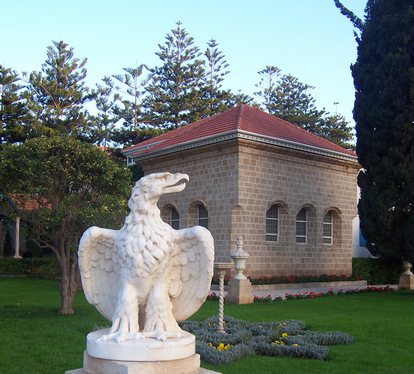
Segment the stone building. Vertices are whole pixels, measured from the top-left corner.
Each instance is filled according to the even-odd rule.
[[[355,154],[328,141],[313,135],[287,122],[247,105],[240,105],[220,114],[196,122],[156,137],[123,150],[129,164],[138,163],[142,166],[145,174],[163,171],[187,173],[191,180],[182,193],[164,196],[159,203],[163,219],[177,229],[199,224],[208,227],[215,239],[216,261],[223,262],[231,261],[229,256],[238,236],[243,236],[244,248],[250,255],[245,273],[252,276],[291,275],[352,274],[352,221],[356,214],[356,175],[359,167]]]

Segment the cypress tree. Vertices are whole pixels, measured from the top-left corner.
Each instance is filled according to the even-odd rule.
[[[358,159],[363,168],[358,177],[358,183],[361,189],[361,197],[358,207],[361,223],[361,228],[372,254],[386,258],[413,261],[414,257],[414,4],[412,0],[368,0],[365,21],[360,28],[362,31],[359,40],[357,62],[351,67],[356,91],[354,117],[356,122]]]

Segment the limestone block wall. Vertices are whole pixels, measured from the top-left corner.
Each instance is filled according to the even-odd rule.
[[[138,162],[142,165],[145,174],[163,171],[187,173],[191,180],[183,192],[164,196],[159,203],[163,219],[168,222],[169,207],[174,206],[180,214],[180,228],[197,225],[197,204],[203,204],[209,212],[209,228],[215,240],[215,261],[231,263],[230,254],[239,235],[243,236],[244,248],[250,255],[245,273],[254,277],[265,275],[307,275],[330,274],[352,274],[352,220],[356,215],[356,178],[358,167],[356,162],[336,160],[331,158],[243,140],[231,140],[217,144],[183,151]],[[275,202],[279,207],[279,240],[275,242],[265,241],[265,217],[267,209]],[[305,206],[309,214],[308,225],[308,239],[306,244],[296,244],[296,215]],[[323,244],[323,218],[328,211],[333,211],[333,244]]]
[[[351,162],[333,161],[321,156],[306,155],[287,150],[277,150],[263,145],[259,147],[246,143],[240,145],[238,155],[239,183],[239,197],[237,203],[238,208],[234,213],[234,224],[232,228],[232,240],[242,234],[244,241],[244,248],[250,255],[246,272],[254,277],[264,275],[295,275],[352,274],[352,220],[356,215],[356,184],[357,164]],[[274,202],[279,206],[279,240],[275,242],[265,241],[265,213]],[[304,207],[308,208],[308,239],[306,244],[296,244],[296,214]],[[333,211],[333,244],[323,244],[323,218],[328,211]]]
[[[172,154],[154,159],[139,161],[146,175],[151,173],[164,171],[185,173],[189,175],[190,181],[183,192],[164,196],[158,204],[162,212],[162,216],[165,221],[169,222],[168,210],[163,207],[174,206],[180,215],[180,228],[190,227],[198,224],[198,215],[197,204],[204,204],[209,213],[209,228],[215,240],[215,261],[230,262],[231,228],[231,213],[237,199],[238,190],[237,186],[238,172],[237,165],[238,161],[237,152],[237,146],[235,140],[210,147],[204,147],[201,153],[199,149],[184,151],[176,154]]]

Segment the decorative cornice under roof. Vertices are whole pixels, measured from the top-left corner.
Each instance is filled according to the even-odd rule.
[[[289,149],[305,152],[357,163],[357,157],[347,154],[292,141],[264,136],[241,130],[233,130],[228,132],[193,140],[168,147],[152,152],[151,151],[143,154],[134,156],[137,152],[137,148],[135,148],[123,151],[124,155],[132,158],[136,161],[149,159],[166,155],[182,151],[215,144],[234,139],[242,139],[271,145]],[[148,145],[149,149],[152,145]]]

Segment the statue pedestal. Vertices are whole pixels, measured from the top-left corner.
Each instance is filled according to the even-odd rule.
[[[253,303],[253,298],[251,284],[249,279],[236,279],[234,278],[229,281],[228,286],[228,292],[226,298],[226,302],[230,303],[241,304],[248,304]]]
[[[133,340],[128,340],[121,342],[117,342],[113,340],[99,341],[102,336],[109,334],[109,328],[88,333],[87,338],[87,346],[86,350],[89,355],[93,357],[109,360],[124,361],[166,361],[182,359],[189,357],[195,354],[195,336],[187,332],[184,332],[184,337],[178,338],[170,338],[163,342],[152,338],[145,338]]]
[[[200,368],[200,356],[195,353],[195,338],[192,334],[185,332],[184,337],[180,338],[171,338],[164,342],[151,338],[147,338],[117,342],[113,340],[103,341],[98,341],[102,336],[108,334],[109,329],[105,329],[89,333],[87,337],[87,349],[84,354],[83,368],[66,371],[65,374],[168,374],[172,373],[177,374],[185,374],[214,373]]]
[[[122,361],[110,360],[92,357],[86,351],[84,354],[84,365],[82,369],[66,371],[65,374],[168,374],[172,373],[177,374],[196,374],[201,373],[200,368],[200,357],[197,353],[184,359],[165,361],[142,362],[130,361]]]

